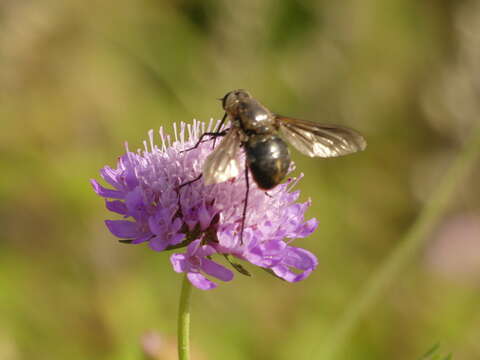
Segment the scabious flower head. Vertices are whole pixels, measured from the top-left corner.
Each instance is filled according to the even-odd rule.
[[[292,186],[300,179],[290,179],[285,183],[277,186],[267,194],[251,181],[244,232],[242,242],[240,236],[246,187],[244,171],[240,171],[240,176],[219,184],[205,185],[202,179],[183,186],[179,186],[195,179],[201,174],[204,161],[212,151],[213,141],[207,141],[192,149],[204,131],[212,131],[212,121],[206,130],[204,123],[195,121],[191,124],[181,123],[179,132],[174,123],[175,137],[174,141],[160,129],[161,146],[155,144],[153,131],[149,131],[149,143],[144,142],[144,149],[131,152],[126,145],[126,153],[119,158],[116,169],[106,166],[101,170],[101,176],[112,188],[104,187],[95,180],[91,180],[95,192],[105,199],[107,209],[122,216],[122,220],[106,220],[106,225],[112,234],[119,238],[135,244],[147,242],[152,249],[158,251],[186,248],[185,253],[175,253],[170,257],[174,272],[185,272],[193,285],[205,290],[214,288],[218,285],[205,275],[228,282],[234,277],[232,271],[214,261],[213,255],[222,255],[240,272],[246,273],[243,267],[231,259],[236,258],[266,269],[278,277],[290,282],[300,281],[309,275],[317,265],[317,259],[313,254],[301,248],[290,246],[292,240],[310,235],[317,227],[316,219],[304,220],[304,214],[311,202],[298,203],[299,191],[292,191]],[[240,164],[244,164],[244,153],[239,150]]]

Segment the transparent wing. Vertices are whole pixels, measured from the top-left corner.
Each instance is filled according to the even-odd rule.
[[[280,135],[302,153],[311,157],[322,157],[324,158],[341,156],[364,150],[367,144],[362,135],[352,129],[336,125],[320,124],[315,122],[297,119],[276,115],[277,122],[279,126]]]
[[[219,183],[226,181],[239,175],[239,166],[237,156],[237,152],[240,146],[240,137],[237,128],[231,128],[217,148],[207,157],[203,166],[203,171],[204,183],[207,185]]]

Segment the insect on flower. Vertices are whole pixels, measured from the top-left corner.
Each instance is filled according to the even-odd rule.
[[[246,213],[248,205],[249,183],[249,171],[260,189],[270,190],[279,184],[287,174],[291,161],[288,147],[284,139],[290,143],[298,150],[307,156],[325,158],[342,156],[364,150],[366,146],[366,140],[356,131],[346,127],[335,125],[318,123],[279,115],[272,112],[253,97],[246,90],[238,89],[228,93],[221,99],[225,114],[216,132],[203,133],[194,148],[198,146],[208,136],[215,141],[216,137],[224,137],[221,143],[207,158],[203,166],[203,173],[195,181],[203,177],[206,185],[224,182],[239,175],[240,169],[237,153],[241,147],[245,152],[245,168],[246,190],[240,237],[242,241]],[[227,119],[230,123],[230,127],[222,130],[223,125]],[[193,181],[181,185],[187,185]]]
[[[288,282],[297,282],[307,278],[317,268],[318,260],[314,254],[293,244],[293,240],[306,238],[314,232],[318,225],[316,218],[305,219],[305,213],[312,202],[298,202],[300,191],[293,189],[303,176],[291,178],[277,186],[271,196],[265,196],[255,183],[251,183],[247,218],[256,221],[246,221],[243,243],[240,238],[240,229],[243,219],[245,179],[242,175],[233,180],[206,187],[203,181],[191,181],[197,177],[211,151],[211,144],[205,142],[186,154],[185,150],[197,144],[200,135],[212,129],[213,121],[209,124],[195,121],[190,124],[174,124],[174,138],[165,133],[162,126],[159,130],[160,143],[156,143],[153,130],[149,131],[149,141],[144,141],[144,148],[133,152],[126,147],[126,152],[119,156],[115,167],[105,166],[100,170],[101,176],[109,186],[105,187],[94,179],[90,180],[94,191],[105,200],[106,207],[112,213],[121,215],[121,219],[107,219],[105,223],[110,232],[123,243],[136,244],[146,243],[153,250],[159,252],[177,250],[169,257],[175,273],[186,273],[191,283],[199,289],[208,290],[217,286],[214,280],[229,281],[233,279],[233,272],[220,264],[215,258],[219,255],[241,274],[250,275],[248,271],[237,259],[263,269]],[[180,192],[179,185],[190,181],[190,185]]]

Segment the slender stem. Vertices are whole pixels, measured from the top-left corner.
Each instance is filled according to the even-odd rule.
[[[402,270],[415,256],[429,234],[438,222],[454,196],[459,185],[463,183],[475,165],[480,153],[480,127],[478,125],[465,147],[441,181],[414,224],[405,235],[403,239],[379,268],[367,282],[362,291],[331,330],[328,337],[321,348],[315,350],[316,359],[328,360],[335,359],[341,349],[359,322],[372,308],[376,304],[386,288],[392,284]]]
[[[182,285],[179,308],[178,317],[177,341],[178,351],[178,360],[190,360],[190,346],[189,342],[190,334],[190,302],[192,286],[185,273]]]

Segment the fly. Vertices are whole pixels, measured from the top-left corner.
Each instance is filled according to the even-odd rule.
[[[207,135],[213,138],[224,137],[219,146],[207,157],[203,167],[203,173],[196,180],[203,176],[206,185],[220,183],[236,177],[240,174],[240,166],[237,154],[240,148],[244,149],[246,155],[245,164],[246,191],[240,235],[240,240],[242,244],[245,219],[248,204],[249,184],[249,171],[260,189],[269,190],[275,187],[285,178],[291,162],[289,150],[285,140],[292,145],[299,151],[307,156],[325,158],[342,156],[364,150],[366,146],[366,140],[356,131],[346,127],[297,119],[276,114],[272,112],[253,97],[245,90],[240,89],[229,92],[221,99],[225,114],[216,132],[203,133],[195,147],[199,145]],[[230,123],[230,127],[224,130],[220,130],[227,119]]]

